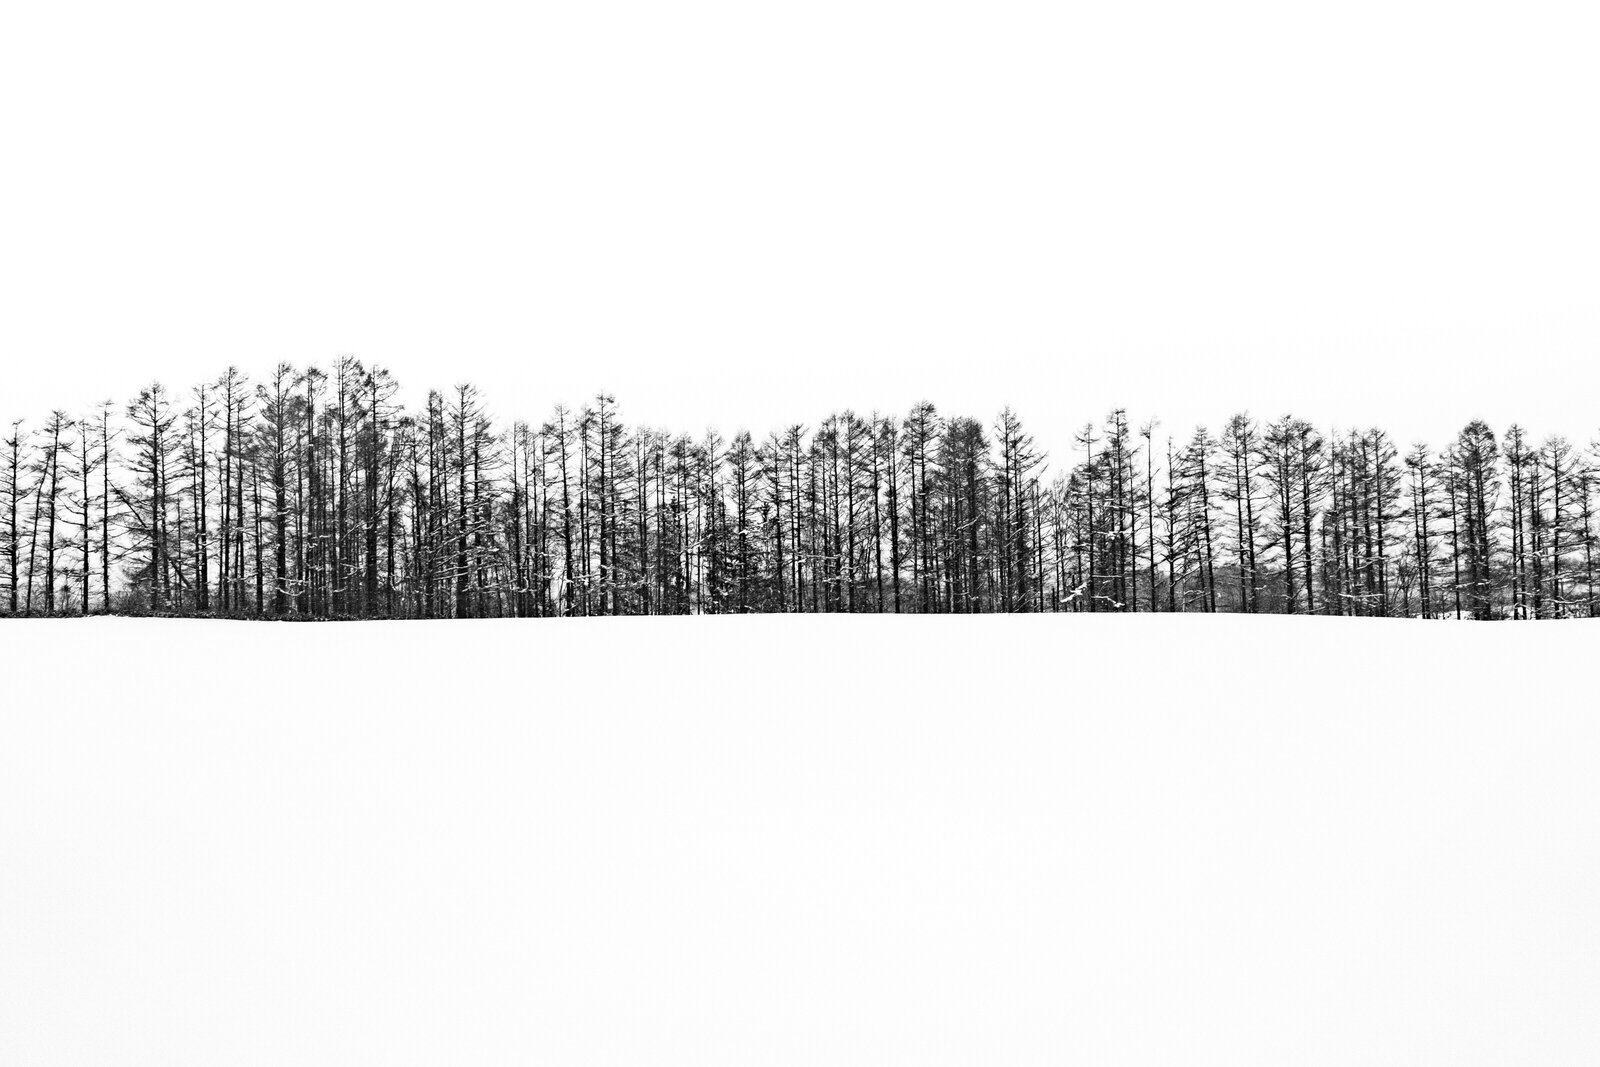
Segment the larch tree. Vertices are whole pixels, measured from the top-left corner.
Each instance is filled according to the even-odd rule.
[[[19,553],[21,534],[19,519],[22,513],[23,481],[22,455],[29,437],[23,430],[23,420],[16,420],[11,423],[10,433],[4,441],[4,482],[0,487],[3,492],[7,518],[4,546],[7,569],[8,614],[15,616],[19,611],[19,586],[20,582]]]

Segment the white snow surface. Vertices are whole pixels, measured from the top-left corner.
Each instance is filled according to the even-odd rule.
[[[0,1059],[9,1066],[382,1064],[1017,1065],[1595,1064],[1600,1056],[1600,718],[1588,679],[1600,623],[1450,625],[1340,619],[1058,616],[969,618],[796,617],[317,624],[105,619],[0,623]]]

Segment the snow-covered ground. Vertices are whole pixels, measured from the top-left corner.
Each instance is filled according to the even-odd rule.
[[[967,619],[791,618],[290,625],[117,619],[0,624],[0,1063],[72,1065],[809,1064],[1263,1064],[1594,1064],[1600,1057],[1600,719],[1591,684],[1600,624],[1449,625],[1361,620],[1059,616]]]

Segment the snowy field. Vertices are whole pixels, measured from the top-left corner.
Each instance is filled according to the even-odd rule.
[[[1600,728],[1591,685],[1600,624],[1446,625],[1362,620],[1057,616],[1032,618],[775,618],[288,625],[104,619],[0,624],[0,1055],[6,1066],[255,1064],[962,1065],[1596,1064],[1600,1057]]]

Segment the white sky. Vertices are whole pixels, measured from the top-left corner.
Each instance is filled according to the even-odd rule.
[[[681,428],[766,429],[843,408],[901,410],[920,397],[988,419],[1008,400],[1056,450],[1076,425],[1118,403],[1180,429],[1246,408],[1267,416],[1289,408],[1320,423],[1382,423],[1402,439],[1442,439],[1473,415],[1585,439],[1600,428],[1594,357],[1600,346],[1600,67],[1592,6],[1368,3],[1293,12],[1278,4],[891,4],[855,1],[779,7],[744,3],[481,5],[282,4],[250,11],[209,5],[11,5],[0,39],[0,417],[125,398],[152,375],[182,389],[233,362],[253,373],[351,352],[395,369],[411,397],[471,377],[502,416],[542,417],[554,401],[615,390],[628,418]]]

